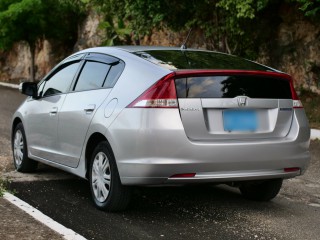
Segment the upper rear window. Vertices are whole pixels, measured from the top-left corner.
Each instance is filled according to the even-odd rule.
[[[178,98],[233,98],[239,96],[246,96],[251,98],[272,99],[292,99],[292,96],[289,81],[283,79],[258,76],[207,76],[203,77],[196,77],[180,78],[175,80],[177,94]]]
[[[171,50],[150,50],[146,51],[142,51],[133,53],[151,62],[169,69],[224,69],[247,70],[268,71],[272,71],[272,69],[256,63],[231,55],[214,52],[205,51]]]

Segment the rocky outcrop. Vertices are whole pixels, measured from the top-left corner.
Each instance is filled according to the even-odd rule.
[[[0,53],[0,81],[14,83],[18,83],[22,81],[27,81],[30,77],[31,55],[29,45],[25,42],[18,42],[13,45],[12,50]],[[36,49],[35,62],[36,68],[35,70],[36,75],[35,77],[37,81],[44,77],[61,58],[61,50],[57,50],[60,48],[53,49],[52,45],[47,39],[42,41],[38,41],[36,45]]]
[[[262,47],[260,57],[258,61],[292,75],[294,78],[296,88],[302,87],[306,89],[309,89],[320,94],[320,25],[311,22],[301,15],[292,13],[292,12],[286,10],[279,13],[282,19],[282,23],[278,27],[277,34],[274,39],[274,42],[267,49]]]
[[[92,10],[81,25],[78,32],[78,39],[74,47],[74,52],[81,50],[91,47],[100,46],[102,43],[105,36],[105,34],[103,30],[99,28],[99,24],[103,19],[103,17],[97,13],[93,11]]]
[[[0,77],[1,81],[8,82],[18,83],[20,80],[27,79],[29,75],[30,59],[30,53],[29,48],[27,44],[23,42],[18,42],[20,43],[15,43],[12,48],[11,51],[6,52],[2,52],[0,56]]]
[[[99,29],[99,23],[102,18],[96,12],[91,12],[83,22],[81,26],[79,26],[78,37],[76,44],[74,45],[74,49],[64,49],[65,47],[60,44],[51,44],[55,41],[43,40],[39,40],[36,45],[35,63],[36,67],[35,71],[36,75],[34,79],[38,80],[42,79],[55,65],[65,57],[73,52],[75,52],[89,47],[100,46],[104,37],[104,32]],[[0,81],[4,82],[17,83],[30,79],[30,67],[31,59],[30,48],[26,42],[16,42],[10,51],[6,51],[0,52]]]

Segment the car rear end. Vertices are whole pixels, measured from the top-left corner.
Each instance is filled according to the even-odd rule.
[[[160,67],[171,68],[172,72],[162,78],[143,92],[123,110],[108,130],[114,150],[122,183],[126,185],[146,185],[211,182],[240,182],[252,180],[281,179],[294,177],[303,173],[307,167],[310,157],[308,150],[310,131],[303,107],[294,90],[291,76],[254,63],[231,56],[209,52],[190,51],[186,53],[176,50],[176,54],[169,51],[152,51],[135,52],[136,55],[154,63]]]

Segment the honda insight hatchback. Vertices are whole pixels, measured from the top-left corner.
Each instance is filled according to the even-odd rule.
[[[27,82],[20,84],[20,91],[29,96],[14,114],[12,125],[12,144],[15,168],[21,172],[29,172],[35,170],[39,161],[89,180],[92,197],[97,208],[109,211],[125,210],[130,198],[131,186],[192,184],[209,183],[226,183],[239,188],[245,198],[261,201],[267,201],[274,198],[281,188],[283,179],[291,178],[303,174],[310,160],[309,147],[310,130],[303,107],[293,87],[293,82],[290,76],[274,69],[237,57],[221,53],[203,50],[157,47],[125,46],[127,47],[103,47],[87,49],[76,53],[62,61],[39,84]]]

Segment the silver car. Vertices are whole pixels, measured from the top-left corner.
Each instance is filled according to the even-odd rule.
[[[89,180],[92,197],[97,208],[109,211],[124,210],[130,201],[131,186],[192,184],[209,183],[225,183],[239,188],[244,197],[254,200],[267,201],[274,198],[281,188],[283,179],[291,178],[304,174],[310,158],[309,149],[310,128],[303,107],[293,87],[292,79],[289,75],[268,67],[230,55],[209,51],[163,47],[125,46],[127,47],[104,47],[87,49],[76,53],[62,61],[39,84],[27,82],[20,85],[20,91],[29,96],[14,114],[12,125],[12,144],[15,168],[21,172],[29,172],[35,170],[39,161]]]

